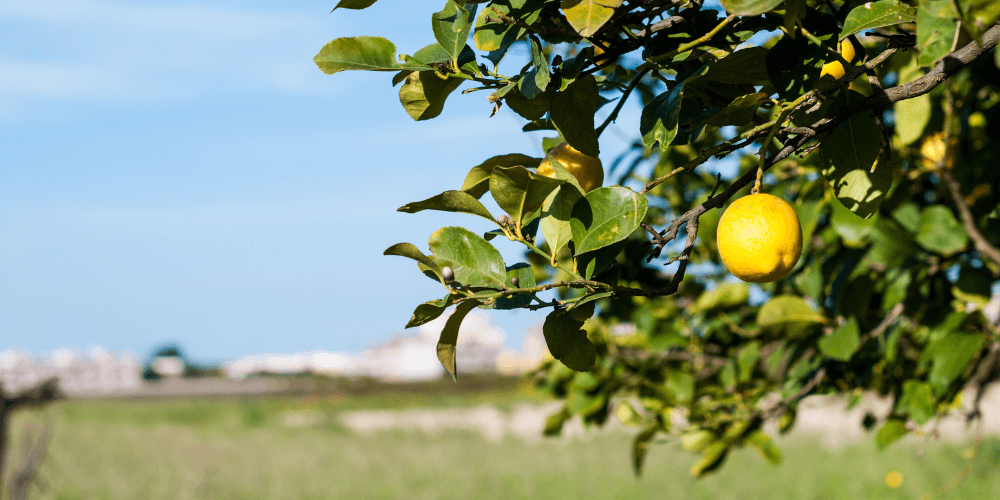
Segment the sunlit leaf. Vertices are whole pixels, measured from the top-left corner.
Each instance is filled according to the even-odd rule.
[[[857,318],[852,316],[848,320],[848,322],[834,330],[831,334],[820,339],[818,345],[822,353],[830,358],[842,361],[848,361],[852,356],[858,347],[860,339],[860,331]]]
[[[800,297],[789,295],[780,295],[771,299],[760,308],[757,317],[757,322],[760,327],[775,334],[790,337],[798,337],[810,331],[814,327],[826,322],[826,318],[812,309],[806,301]]]
[[[432,210],[465,213],[481,216],[496,223],[496,221],[486,208],[473,196],[464,191],[450,190],[423,201],[409,203],[397,209],[398,211],[408,213],[416,213],[425,210]]]
[[[951,51],[957,28],[957,14],[953,9],[951,0],[919,0],[916,27],[918,58],[918,64],[922,66],[931,66],[939,59]]]
[[[823,164],[823,173],[840,202],[859,217],[868,218],[874,215],[891,186],[892,176],[888,166],[879,165],[871,172],[880,153],[879,130],[874,119],[866,113],[858,113],[841,123],[834,132],[830,134],[820,147],[820,153]],[[831,113],[865,97],[853,91],[841,92],[831,107]]]
[[[462,322],[468,313],[480,303],[478,300],[466,300],[459,304],[456,309],[447,320],[439,338],[437,346],[437,353],[438,359],[455,381],[457,381],[456,348],[460,327]]]
[[[400,102],[410,117],[417,121],[434,118],[442,112],[445,101],[448,95],[459,87],[464,80],[457,78],[450,78],[442,79],[433,71],[418,71],[407,76],[405,82],[401,87],[399,93]]]
[[[498,205],[510,215],[518,226],[527,222],[529,217],[537,211],[551,192],[560,186],[563,181],[536,174],[521,166],[499,167],[494,168],[489,183],[491,194]]]
[[[472,231],[459,227],[446,227],[433,232],[429,240],[429,245],[439,266],[452,266],[457,283],[467,286],[475,286],[502,289],[507,280],[506,268],[500,253],[487,241]]]
[[[528,156],[521,154],[515,153],[495,156],[472,168],[465,178],[461,190],[466,192],[478,199],[489,190],[489,180],[492,175],[493,171],[496,167],[505,167],[522,166],[530,168],[537,167],[541,159]]]
[[[454,0],[448,0],[443,10],[432,15],[432,29],[436,40],[453,59],[457,60],[461,51],[465,45],[472,27],[472,20],[470,12]]]
[[[923,247],[931,251],[939,253],[945,256],[950,256],[963,250],[968,245],[968,236],[963,227],[949,208],[943,205],[931,205],[922,210],[915,240]]]
[[[770,11],[779,5],[785,0],[719,0],[725,10],[731,14],[742,16],[756,16]]]
[[[645,215],[647,208],[647,201],[645,197],[627,188],[619,186],[596,188],[575,204],[572,215],[571,228],[577,255],[605,247],[626,239],[639,225]]]
[[[364,9],[374,4],[378,0],[340,0],[334,8],[334,11],[339,8],[343,8],[347,9],[358,10]]]
[[[340,38],[336,39],[326,44],[313,59],[316,65],[326,74],[331,75],[346,70],[393,71],[401,70],[401,65],[396,59],[396,46],[386,38],[366,36]]]
[[[569,23],[577,33],[584,37],[592,37],[614,15],[615,9],[622,4],[624,0],[561,0],[561,7],[566,18]]]
[[[876,436],[876,444],[879,449],[884,449],[897,440],[909,433],[906,427],[904,420],[892,418],[886,421],[879,430]]]
[[[839,36],[840,40],[864,30],[893,25],[912,22],[916,20],[916,8],[902,3],[897,0],[880,0],[873,2],[867,2],[853,8],[848,14],[843,23],[843,28]]]

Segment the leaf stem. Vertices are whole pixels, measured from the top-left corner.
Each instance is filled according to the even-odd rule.
[[[646,73],[653,69],[653,65],[638,72],[624,92],[618,103],[612,112],[600,126],[596,130],[598,137],[599,137],[608,125],[616,120],[617,117],[631,93],[637,86]]]
[[[735,19],[736,15],[730,15],[722,21],[710,31],[701,37],[688,43],[680,45],[677,49],[648,59],[646,63],[644,63],[637,68],[641,70],[655,65],[662,61],[675,57],[675,56],[688,51],[711,40],[714,36]]]

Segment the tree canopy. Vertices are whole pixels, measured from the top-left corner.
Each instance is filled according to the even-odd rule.
[[[462,319],[473,309],[528,309],[545,314],[543,332],[553,358],[534,373],[538,385],[566,401],[562,410],[548,419],[546,433],[555,433],[574,415],[601,426],[612,413],[636,430],[632,459],[638,474],[650,444],[672,435],[698,455],[691,472],[697,477],[719,468],[732,448],[753,447],[772,463],[782,458],[762,424],[776,419],[781,433],[794,426],[798,401],[810,394],[842,394],[855,403],[863,390],[892,397],[888,418],[865,417],[880,448],[962,406],[962,387],[976,387],[976,401],[965,402],[973,419],[984,386],[997,377],[1000,334],[983,312],[1000,275],[1000,120],[999,2],[988,0],[614,0],[447,0],[441,12],[428,13],[435,42],[406,56],[384,37],[335,38],[313,60],[327,75],[346,70],[390,71],[404,109],[413,120],[434,119],[457,89],[488,94],[483,120],[505,105],[524,119],[523,131],[547,131],[545,150],[563,142],[593,158],[601,152],[601,136],[631,99],[643,108],[632,145],[607,166],[607,185],[588,192],[555,160],[551,177],[534,171],[542,160],[516,151],[485,159],[441,193],[398,208],[409,213],[432,210],[475,215],[492,221],[497,228],[482,235],[453,225],[430,234],[429,253],[412,243],[395,244],[384,253],[414,259],[419,271],[441,284],[443,297],[417,305],[407,328],[427,323],[453,307],[436,348],[441,362],[454,377],[462,366],[455,346]],[[800,220],[805,250],[794,269],[781,280],[757,285],[736,280],[720,262],[715,231],[724,207],[752,187],[789,201]],[[531,53],[517,75],[500,75],[497,67],[516,43]],[[495,244],[523,244],[525,262],[505,263]],[[340,0],[335,9],[365,9],[376,0]],[[723,179],[719,158],[729,158],[740,172]],[[504,213],[492,214],[479,200],[488,193]],[[671,417],[680,408],[687,424],[676,428]],[[545,301],[537,294],[551,290],[556,297]]]

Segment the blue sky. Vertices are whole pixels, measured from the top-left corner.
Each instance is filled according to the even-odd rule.
[[[384,35],[403,53],[412,53],[433,41],[429,18],[439,2],[383,0],[366,10],[329,12],[335,2],[172,1],[6,0],[0,4],[0,276],[0,347],[36,352],[99,345],[146,354],[161,343],[177,342],[195,359],[219,361],[256,353],[316,350],[356,351],[400,332],[416,304],[439,297],[441,288],[419,274],[410,260],[381,256],[389,245],[406,240],[425,248],[428,234],[444,225],[464,225],[480,232],[491,229],[486,221],[455,214],[394,212],[397,207],[459,186],[467,170],[492,155],[516,152],[540,156],[542,134],[521,134],[522,120],[505,109],[491,120],[484,94],[452,95],[439,119],[414,123],[400,106],[390,73],[349,72],[324,76],[310,60],[324,43],[341,36]],[[496,312],[490,319],[507,332],[507,345],[518,347],[525,329],[543,318],[539,312]],[[606,164],[625,147],[619,139],[637,129],[638,112],[630,107],[601,140]],[[520,248],[500,245],[508,264],[519,261]],[[519,68],[528,55],[514,50],[507,59]]]

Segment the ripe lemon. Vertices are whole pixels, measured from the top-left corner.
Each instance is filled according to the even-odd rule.
[[[584,155],[566,142],[564,142],[550,149],[546,158],[540,164],[537,170],[539,175],[555,178],[555,172],[548,157],[554,157],[562,167],[575,177],[586,193],[603,185],[604,175],[602,164],[600,159]]]
[[[826,63],[822,68],[820,76],[829,75],[835,79],[839,79],[845,75],[845,68],[839,60]],[[856,54],[853,44],[848,40],[840,41],[840,53],[846,62],[852,62]]]
[[[802,235],[800,223],[794,209],[782,199],[768,194],[760,193],[743,197],[732,203],[724,212],[717,227],[717,243],[722,260],[731,273],[744,281],[759,283],[770,282],[782,278],[796,265],[802,251]]]
[[[822,66],[820,77],[830,75],[833,79],[838,80],[844,76],[846,71],[843,65],[840,61],[833,61]],[[873,93],[870,85],[864,77],[860,77],[849,84],[848,88],[867,96]],[[847,62],[852,62],[856,55],[856,51],[852,43],[848,39],[840,42],[840,53]]]

